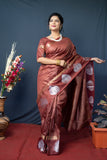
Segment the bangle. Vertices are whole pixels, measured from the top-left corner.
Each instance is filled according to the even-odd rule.
[[[56,60],[56,65],[60,65],[60,60]]]

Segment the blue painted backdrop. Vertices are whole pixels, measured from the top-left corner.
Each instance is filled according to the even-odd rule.
[[[48,27],[48,23],[47,23],[49,15],[53,12],[57,12],[61,13],[64,18],[64,30],[63,35],[69,37],[75,45],[78,53],[82,56],[93,57],[98,57],[103,59],[107,59],[107,1],[105,0],[58,0],[4,0],[0,0],[0,74],[4,72],[6,57],[10,52],[13,41],[17,41],[16,54],[17,55],[23,54],[22,60],[27,61],[24,65],[25,71],[21,76],[21,81],[17,83],[16,87],[9,93],[5,92],[4,94],[8,97],[5,104],[5,114],[10,118],[11,122],[24,123],[33,123],[40,124],[40,117],[37,106],[36,102],[37,94],[37,89],[36,85],[37,81],[37,74],[39,66],[36,61],[36,52],[38,43],[40,38],[49,35]],[[96,82],[95,91],[95,103],[94,107],[96,107],[96,103],[102,98],[104,93],[107,93],[107,63],[99,65],[95,63],[95,78]],[[1,81],[0,84],[1,87]]]

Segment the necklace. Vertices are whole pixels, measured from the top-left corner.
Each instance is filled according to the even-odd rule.
[[[61,41],[62,39],[62,34],[60,34],[60,38],[58,39],[54,39],[51,35],[50,39],[54,41]]]

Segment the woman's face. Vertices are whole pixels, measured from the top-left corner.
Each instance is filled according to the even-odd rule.
[[[61,27],[61,23],[59,18],[57,17],[59,16],[52,16],[49,22],[49,29],[52,31],[60,31]]]

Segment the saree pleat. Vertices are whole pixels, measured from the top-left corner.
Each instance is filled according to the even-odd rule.
[[[65,126],[69,132],[72,128],[73,129],[79,130],[80,129],[88,123],[91,119],[91,115],[89,103],[87,94],[86,81],[86,75],[83,70],[82,72],[81,70],[81,72],[74,80],[73,84],[71,84],[73,83],[69,84],[74,86],[73,87],[71,86],[71,89],[69,85],[69,92],[72,93],[69,95],[73,98],[72,99],[68,99],[66,106],[68,107],[64,108],[63,113],[63,119]]]

